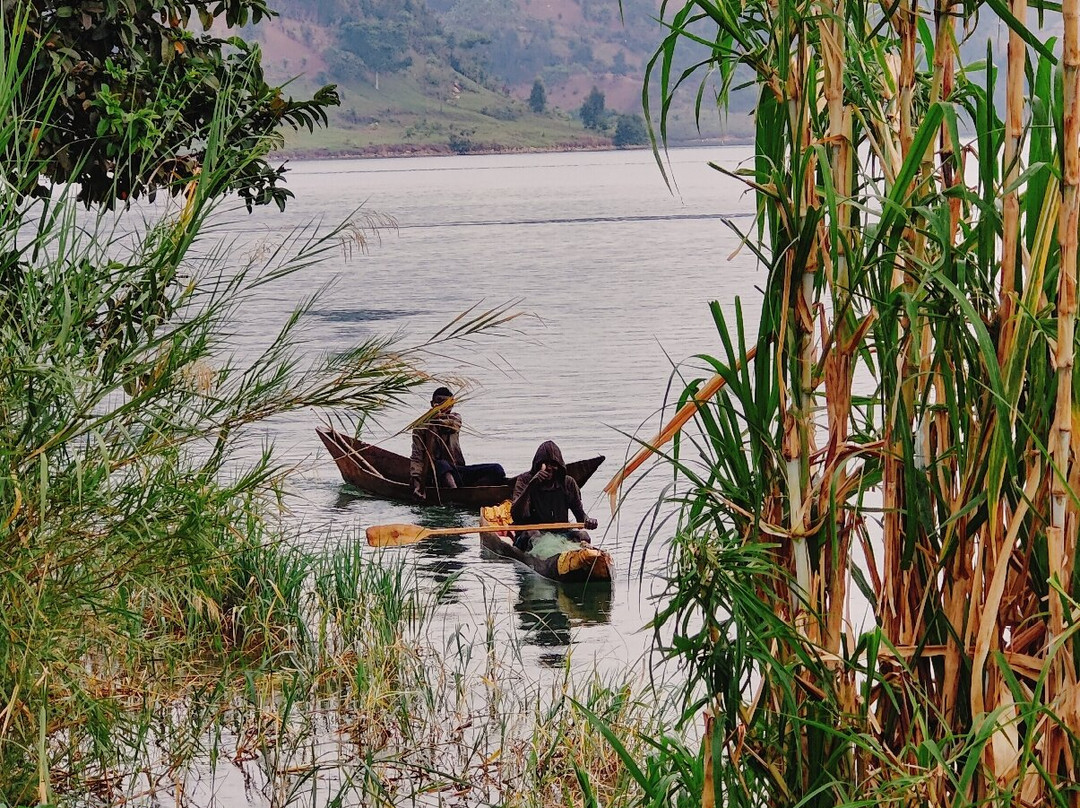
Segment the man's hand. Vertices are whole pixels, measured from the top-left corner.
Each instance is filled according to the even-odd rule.
[[[597,529],[598,525],[598,521],[594,518],[586,517],[583,522],[586,530],[592,530]]]
[[[418,478],[412,478],[412,490],[414,495],[421,500],[426,500],[426,492],[421,480]]]
[[[552,479],[554,473],[552,469],[545,464],[542,464],[540,469],[532,479],[537,482],[546,482]]]

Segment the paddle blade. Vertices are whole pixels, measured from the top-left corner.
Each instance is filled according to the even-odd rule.
[[[429,535],[430,531],[417,525],[409,524],[388,524],[368,527],[366,531],[367,542],[370,546],[381,547],[390,547],[403,546],[415,543]]]

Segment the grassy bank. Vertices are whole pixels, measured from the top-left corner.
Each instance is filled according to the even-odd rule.
[[[111,209],[82,203],[77,184],[52,186],[44,196],[0,194],[0,507],[0,805],[213,804],[223,792],[267,805],[494,803],[508,805],[624,803],[633,798],[634,780],[602,732],[648,730],[660,713],[626,681],[564,678],[541,687],[521,668],[512,643],[490,621],[476,636],[427,632],[442,593],[420,590],[408,567],[368,555],[363,545],[346,540],[313,552],[281,520],[279,506],[286,474],[270,445],[251,455],[253,427],[274,416],[318,407],[357,420],[388,406],[427,377],[420,362],[429,345],[409,346],[374,337],[330,356],[313,352],[304,339],[305,315],[326,290],[314,290],[258,347],[236,356],[229,337],[249,297],[333,254],[350,254],[380,220],[361,215],[336,227],[283,233],[268,249],[249,250],[214,225],[229,203],[226,194],[274,142],[253,134],[245,148],[222,149],[221,139],[244,129],[237,111],[223,102],[204,137],[198,175],[172,198]],[[0,95],[10,113],[0,133],[8,173],[36,184],[44,157],[32,148],[41,120],[21,116],[20,75],[0,72]],[[459,319],[437,339],[463,337],[506,323],[514,314],[497,307]]]
[[[372,82],[346,78],[338,88],[342,106],[330,112],[328,125],[311,131],[304,129],[286,132],[281,154],[294,157],[361,157],[485,153],[544,152],[611,149],[616,124],[613,119],[606,131],[585,129],[576,110],[548,109],[543,115],[532,112],[525,101],[494,91],[459,74],[431,65],[419,64],[402,71],[380,77],[378,89]],[[677,103],[667,118],[669,145],[694,145],[703,142],[749,142],[753,136],[753,119],[747,112],[731,112],[722,124],[698,128],[703,119],[684,103]],[[303,76],[288,86],[291,93],[313,92],[318,86]]]
[[[554,111],[542,115],[531,112],[525,102],[496,92],[458,74],[444,74],[433,67],[418,65],[380,78],[378,89],[373,83],[352,81],[339,88],[342,98],[341,108],[331,113],[329,126],[312,131],[304,130],[286,133],[284,148],[290,154],[363,155],[361,156],[546,150],[610,147],[612,137],[585,129],[576,117]],[[301,79],[290,91],[303,92],[307,87]]]
[[[106,661],[105,653],[83,655],[89,671],[79,692],[56,680],[47,684],[46,731],[31,748],[22,792],[6,791],[7,801],[83,804],[88,793],[110,804],[144,804],[173,799],[195,805],[241,797],[267,805],[318,804],[488,804],[534,806],[586,804],[586,794],[604,804],[628,804],[635,792],[632,780],[588,713],[627,734],[653,728],[659,710],[633,692],[630,681],[574,680],[569,674],[540,687],[520,667],[511,640],[489,626],[476,637],[428,635],[429,620],[438,608],[439,592],[422,593],[403,559],[392,562],[366,556],[359,545],[347,543],[319,556],[284,545],[251,545],[238,554],[220,613],[204,600],[199,618],[191,611],[162,621],[153,660]]]

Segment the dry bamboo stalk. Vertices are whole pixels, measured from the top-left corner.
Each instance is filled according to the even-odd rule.
[[[1012,550],[1028,510],[1029,502],[1033,500],[1042,481],[1041,469],[1036,465],[1031,468],[1024,490],[1024,496],[1012,516],[1005,539],[1000,545],[991,548],[993,554],[989,566],[993,570],[991,582],[979,617],[975,622],[978,627],[973,657],[971,678],[972,714],[979,715],[985,711],[986,705],[983,683],[983,675],[988,655],[994,644],[993,640],[1000,640],[998,615],[1004,593]],[[988,565],[984,564],[982,569],[987,569]]]
[[[1060,264],[1057,302],[1057,339],[1054,358],[1057,380],[1054,420],[1050,436],[1051,459],[1054,467],[1051,477],[1051,519],[1047,531],[1049,574],[1067,592],[1070,584],[1072,555],[1075,542],[1076,512],[1067,490],[1072,413],[1073,345],[1076,309],[1077,229],[1080,218],[1080,81],[1080,0],[1064,0],[1062,7],[1064,30],[1062,59],[1064,80],[1064,116],[1062,198],[1058,224]],[[1062,698],[1075,684],[1075,674],[1065,649],[1060,649],[1053,659],[1046,692],[1047,703],[1065,713],[1066,705]],[[1057,724],[1048,728],[1045,739],[1046,749],[1043,765],[1050,772],[1059,773],[1068,756],[1068,739]],[[1066,626],[1063,604],[1052,588],[1049,603],[1048,647],[1063,635]],[[1062,715],[1063,719],[1075,729],[1075,716]]]
[[[786,466],[787,492],[789,500],[791,543],[797,592],[791,601],[797,614],[809,605],[811,613],[817,613],[817,603],[804,603],[811,595],[810,566],[805,537],[808,492],[804,490],[804,482],[808,477],[808,465],[812,450],[813,429],[811,411],[814,359],[812,310],[814,279],[820,260],[819,250],[810,249],[805,267],[794,266],[794,252],[789,250],[785,260],[787,276],[795,293],[794,306],[789,312],[796,343],[796,368],[792,379],[793,407],[784,413],[785,425],[782,451]],[[804,90],[809,51],[804,33],[800,31],[793,39],[796,54],[787,84],[789,121],[793,139],[792,150],[805,155],[809,153],[811,142],[811,122],[810,101]],[[802,195],[797,201],[801,216],[817,201],[815,160],[807,158],[802,179]],[[784,344],[781,340],[777,353],[783,355]],[[779,368],[782,375],[784,366],[780,362]]]
[[[1013,546],[1031,498],[1035,495],[1041,479],[1040,469],[1029,468],[1025,489],[1026,497],[1013,512],[1006,501],[987,503],[989,519],[979,545],[979,561],[975,566],[965,644],[973,637],[975,648],[969,692],[972,714],[977,716],[998,708],[1004,684],[997,666],[986,666],[987,655],[993,650],[1000,650],[1005,622],[1000,612]],[[1003,241],[998,316],[1000,325],[996,357],[1000,363],[1005,363],[1015,350],[1013,312],[1018,267],[1016,262],[1019,236],[1019,191],[1014,187],[1005,194],[1003,202]],[[1025,46],[1020,35],[1011,29],[1009,41],[1006,95],[1006,127],[1002,173],[1006,187],[1012,187],[1018,178],[1022,128]],[[984,762],[1001,785],[1015,776],[1015,768],[1007,751],[1009,727],[1002,725],[984,751]],[[1026,18],[1027,0],[1010,0],[1010,10],[1020,21]],[[1015,417],[1006,424],[996,423],[992,416],[986,430],[1010,430]],[[999,479],[991,482],[991,489],[1001,483]]]
[[[1004,362],[1011,343],[1012,320],[1018,268],[1016,261],[1019,229],[1019,189],[1014,187],[1020,172],[1020,146],[1023,125],[1024,73],[1026,46],[1018,32],[1009,29],[1004,152],[1004,181],[1006,189],[1003,199],[1002,255],[998,317],[1001,324],[999,344],[999,362]],[[1010,0],[1010,10],[1018,20],[1025,21],[1027,16],[1027,0]]]
[[[955,0],[936,0],[935,12],[936,22],[934,61],[934,77],[931,85],[930,104],[950,99],[954,88],[957,56],[955,45]],[[954,161],[961,144],[953,142],[950,130],[943,122],[940,135],[941,143],[940,155],[943,188],[948,189],[963,181],[962,172],[956,170]],[[961,204],[960,195],[954,195],[949,199],[950,215],[949,243],[955,243]]]
[[[704,725],[703,748],[704,770],[702,796],[702,808],[715,808],[715,788],[713,766],[712,744],[713,728],[715,719],[712,713],[706,709],[704,716]]]
[[[954,0],[936,0],[935,9],[936,25],[933,80],[931,84],[929,100],[931,104],[950,97],[954,85],[956,52],[954,46],[955,32]],[[960,173],[954,170],[953,161],[960,144],[953,143],[949,127],[943,121],[940,132],[941,148],[941,170],[943,191],[962,181]],[[932,385],[937,389],[938,374],[931,368],[932,336],[928,320],[923,323],[921,330],[919,362],[920,371],[919,378],[927,380],[917,394],[921,398],[926,385]],[[954,243],[959,219],[960,205],[959,195],[953,195],[950,199],[950,243]],[[920,425],[921,439],[924,457],[931,458],[930,433],[930,420],[924,420]],[[932,155],[928,152],[923,158],[922,174],[925,182],[930,182],[933,174]],[[942,427],[948,422],[942,421]],[[946,433],[939,433],[940,438]]]
[[[918,4],[917,0],[901,0],[897,15],[898,32],[900,36],[901,54],[901,64],[899,82],[901,157],[906,159],[914,137],[913,122],[913,109],[916,63],[916,47]]]
[[[884,511],[883,539],[884,551],[883,585],[885,589],[879,601],[882,605],[881,624],[885,633],[893,642],[908,643],[912,639],[904,624],[911,611],[903,604],[902,591],[910,581],[905,582],[901,573],[900,548],[903,540],[901,514],[903,499],[902,481],[903,477],[902,445],[896,435],[896,429],[909,429],[911,424],[896,424],[891,416],[887,416],[885,430],[886,452],[884,462],[883,497]],[[913,101],[915,77],[917,3],[912,0],[901,0],[894,22],[900,38],[900,65],[898,85],[900,159],[907,159],[913,139]],[[894,265],[891,286],[895,289],[906,283],[904,259],[898,256]],[[910,344],[897,354],[897,377],[903,380],[904,376]],[[913,245],[915,236],[909,227],[904,234],[905,241]],[[906,403],[911,393],[910,388],[905,397]]]
[[[828,445],[823,465],[842,475],[844,466],[835,462],[848,437],[852,392],[851,354],[855,348],[846,323],[850,299],[850,283],[846,246],[851,237],[851,115],[844,102],[844,73],[846,37],[846,0],[825,0],[822,18],[819,24],[825,75],[824,92],[829,117],[830,169],[838,198],[836,205],[837,229],[840,236],[836,255],[832,257],[833,321],[834,340],[824,360],[825,397],[828,422]],[[840,569],[831,571],[824,583],[823,604],[826,611],[821,645],[830,653],[839,653],[846,597],[847,575]],[[839,558],[846,559],[850,538],[846,512],[842,512],[837,527],[842,546],[837,549]],[[827,222],[823,219],[819,227],[819,242],[824,250],[829,242]],[[828,570],[832,549],[825,543],[819,568]],[[821,486],[831,485],[831,475],[825,475]]]
[[[1068,475],[1068,452],[1071,435],[1071,382],[1073,366],[1073,342],[1076,307],[1077,230],[1080,208],[1080,90],[1080,0],[1066,0],[1063,4],[1064,34],[1064,109],[1065,129],[1062,150],[1064,154],[1062,200],[1058,224],[1058,235],[1061,267],[1059,277],[1057,308],[1057,341],[1054,362],[1058,378],[1055,418],[1052,430],[1051,451],[1058,473],[1053,477],[1051,523],[1054,528],[1064,530],[1066,525],[1067,497],[1065,485]]]

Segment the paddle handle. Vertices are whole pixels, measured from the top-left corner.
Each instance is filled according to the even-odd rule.
[[[542,531],[548,530],[580,529],[585,527],[584,523],[547,523],[532,525],[500,525],[474,526],[459,528],[445,528],[433,529],[426,531],[425,536],[456,535],[485,532],[496,532],[510,530],[538,530]]]

